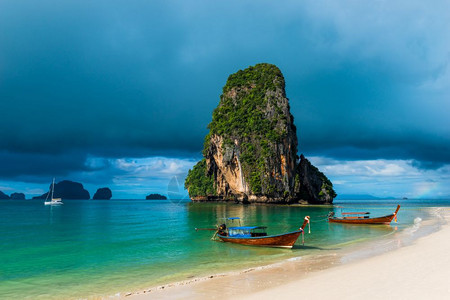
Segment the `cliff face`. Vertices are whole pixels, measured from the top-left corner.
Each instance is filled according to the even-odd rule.
[[[203,154],[205,159],[199,162],[189,173],[186,179],[185,185],[192,200],[230,200],[244,202],[283,203],[298,202],[300,193],[295,192],[296,188],[300,191],[305,186],[295,182],[297,177],[303,180],[309,175],[295,176],[299,170],[297,163],[297,140],[296,129],[285,92],[285,82],[282,73],[276,66],[268,64],[259,64],[244,70],[230,75],[223,90],[218,107],[214,110],[212,121],[209,125],[210,132],[205,138]]]
[[[297,168],[294,191],[294,198],[305,201],[312,204],[331,204],[334,198],[337,196],[334,190],[331,181],[302,155],[301,154],[299,163]]]

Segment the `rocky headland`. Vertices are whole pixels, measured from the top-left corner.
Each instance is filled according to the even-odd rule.
[[[294,119],[290,112],[289,102],[285,92],[285,82],[281,71],[274,65],[262,63],[230,75],[223,90],[218,107],[213,112],[212,121],[208,126],[209,132],[205,139],[203,154],[204,158],[195,165],[186,178],[185,186],[192,201],[232,201],[244,203],[295,203],[330,204],[336,196],[331,181],[302,155],[297,157],[297,134]]]

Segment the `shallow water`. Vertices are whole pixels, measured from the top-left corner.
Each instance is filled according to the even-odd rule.
[[[425,220],[431,218],[426,207],[435,206],[449,206],[449,201],[351,201],[338,201],[334,207],[308,206],[282,206],[219,204],[136,200],[86,201],[67,201],[61,206],[44,206],[40,200],[12,201],[0,201],[0,299],[28,298],[33,299],[89,298],[104,297],[127,291],[139,290],[155,285],[231,270],[241,269],[298,256],[314,255],[331,250],[339,250],[363,241],[380,238],[387,238],[397,232],[412,228],[417,217]],[[299,240],[293,250],[250,247],[211,241],[212,231],[194,231],[195,227],[209,227],[221,222],[224,217],[241,217],[246,225],[268,225],[268,234],[275,234],[297,229],[306,215],[311,217],[311,234],[305,234],[305,246]],[[331,209],[340,214],[340,206],[344,206],[346,211],[369,210],[374,217],[392,213],[398,202],[402,205],[398,217],[398,222],[388,226],[356,226],[326,223],[325,216]]]

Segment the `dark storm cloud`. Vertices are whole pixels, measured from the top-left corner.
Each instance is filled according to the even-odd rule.
[[[30,153],[13,153],[2,151],[0,153],[0,179],[12,179],[22,181],[40,182],[54,176],[63,177],[68,175],[72,170],[87,171],[94,171],[102,168],[95,166],[90,166],[86,165],[86,154],[73,152],[55,155]],[[42,176],[47,178],[43,180]]]
[[[0,149],[18,158],[24,152],[22,163],[56,154],[63,169],[83,171],[86,167],[85,158],[89,155],[116,157],[139,157],[165,154],[187,156],[200,152],[212,111],[218,102],[221,89],[230,73],[259,62],[270,62],[279,66],[286,77],[287,92],[298,131],[301,153],[350,159],[365,158],[397,158],[423,160],[423,167],[450,162],[448,153],[450,141],[448,110],[450,43],[441,37],[443,28],[449,28],[450,12],[447,2],[438,0],[432,7],[419,1],[362,3],[351,1],[278,2],[270,1],[228,1],[219,3],[208,1],[1,1],[0,10]],[[43,165],[19,171],[40,174]],[[78,153],[76,159],[65,161],[66,153]]]
[[[192,80],[201,81],[195,68],[187,68],[180,63],[178,49],[183,39],[183,27],[164,5],[153,7],[141,3],[143,7],[137,6],[99,5],[72,3],[53,6],[54,2],[42,3],[29,2],[21,5],[5,5],[1,11],[2,28],[9,28],[0,38],[2,60],[0,89],[1,109],[4,113],[1,123],[1,147],[11,151],[52,153],[80,149],[120,148],[119,150],[140,148],[148,151],[170,149],[199,150],[191,140],[200,141],[205,132],[205,125],[198,131],[196,118],[203,115],[203,124],[208,122],[209,114],[196,104],[192,96],[204,99],[202,91],[193,92]],[[209,90],[206,84],[203,90]]]

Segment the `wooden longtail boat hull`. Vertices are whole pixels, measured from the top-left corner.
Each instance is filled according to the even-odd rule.
[[[356,218],[352,219],[334,218],[329,218],[329,222],[333,223],[337,223],[358,224],[380,224],[389,225],[395,216],[396,215],[392,214],[386,216],[374,218]]]
[[[302,232],[302,230],[298,230],[293,232],[277,235],[268,236],[260,237],[250,237],[246,238],[238,237],[231,237],[220,235],[218,233],[217,237],[224,242],[228,242],[237,244],[253,246],[279,247],[284,248],[292,248],[298,238]]]
[[[393,219],[394,219],[398,212],[400,208],[400,205],[398,205],[396,211],[392,214],[380,217],[373,218],[355,217],[346,217],[342,218],[330,217],[328,219],[329,222],[334,223],[357,224],[363,224],[384,225],[389,225]]]

